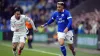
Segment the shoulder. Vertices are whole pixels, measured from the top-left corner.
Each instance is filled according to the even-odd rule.
[[[22,14],[21,17],[23,18],[27,17],[27,16]]]
[[[54,14],[57,14],[58,12],[59,11],[54,11]]]
[[[13,15],[10,20],[13,21],[15,20],[15,16]]]
[[[70,11],[65,9],[64,12],[65,13],[69,14],[70,12]]]
[[[27,20],[26,19],[29,17],[25,15],[21,15],[21,19]]]
[[[56,16],[58,13],[58,11],[54,11],[52,15]]]

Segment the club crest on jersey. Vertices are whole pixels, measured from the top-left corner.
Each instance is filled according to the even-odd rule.
[[[58,14],[57,17],[59,17]]]
[[[64,15],[65,14],[60,15],[63,17]]]

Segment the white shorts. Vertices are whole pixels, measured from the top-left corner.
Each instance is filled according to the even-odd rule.
[[[61,32],[57,32],[58,34],[58,40],[61,38],[65,39],[68,44],[73,44],[73,32],[71,31],[66,32],[68,33]]]
[[[26,39],[26,35],[13,35],[12,42],[12,43],[19,42],[17,43],[21,42],[25,43]]]

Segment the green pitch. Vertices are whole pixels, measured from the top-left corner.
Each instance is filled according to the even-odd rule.
[[[48,47],[49,45],[46,47],[47,46],[34,45],[33,43],[33,49],[28,49],[27,46],[25,47],[21,56],[60,56],[58,55],[62,53],[60,51],[59,48]],[[6,42],[2,41],[1,43],[0,41],[0,56],[13,56],[11,46],[11,42]],[[80,52],[82,51],[77,50],[77,55],[75,56],[100,56],[100,54],[91,54],[84,52]],[[72,55],[69,49],[67,48],[68,49],[67,53],[68,51],[67,55],[68,54],[67,56],[72,56]]]

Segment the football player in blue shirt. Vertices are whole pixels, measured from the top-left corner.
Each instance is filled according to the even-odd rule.
[[[67,56],[66,51],[67,51],[65,46],[64,43],[66,39],[68,44],[68,45],[73,54],[73,56],[75,56],[75,51],[73,45],[73,38],[72,25],[72,17],[69,11],[65,9],[64,8],[64,2],[58,2],[57,5],[57,11],[55,11],[51,17],[51,18],[48,22],[43,25],[40,26],[44,27],[50,24],[55,21],[57,22],[58,28],[58,33],[57,31],[58,37],[58,41],[60,45],[61,53],[62,51],[63,56]]]

